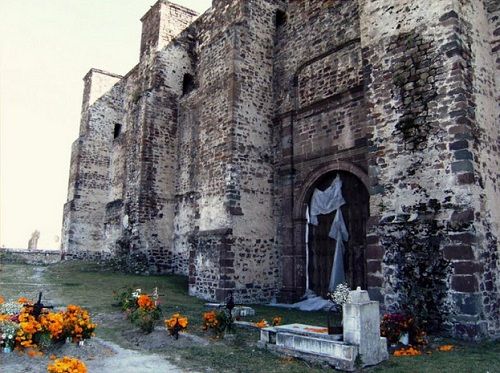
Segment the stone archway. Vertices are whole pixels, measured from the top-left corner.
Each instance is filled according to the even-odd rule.
[[[344,256],[344,268],[348,285],[352,288],[359,286],[366,289],[366,225],[369,215],[369,194],[367,188],[368,176],[352,164],[347,163],[342,165],[336,164],[326,168],[319,169],[312,173],[308,183],[304,186],[301,198],[302,204],[295,213],[305,215],[305,211],[315,188],[323,190],[329,187],[334,178],[339,174],[343,182],[342,192],[346,203],[342,208],[343,213],[350,238],[346,245]],[[304,265],[309,281],[309,289],[325,297],[328,291],[328,287],[335,250],[335,240],[331,239],[328,235],[335,213],[318,216],[319,226],[309,225],[309,246]],[[301,222],[300,231],[305,232],[305,222],[303,218],[295,220]],[[305,233],[303,239],[296,243],[306,250]],[[341,170],[339,166],[344,166]]]

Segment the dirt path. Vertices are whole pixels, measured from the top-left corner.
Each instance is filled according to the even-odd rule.
[[[169,362],[165,357],[155,353],[149,353],[148,350],[167,348],[172,341],[167,335],[163,327],[148,335],[132,330],[124,330],[126,346],[121,346],[113,342],[99,338],[93,338],[85,342],[85,346],[79,346],[69,343],[52,348],[40,357],[31,358],[26,354],[11,353],[7,354],[0,352],[0,373],[47,373],[47,366],[50,362],[49,356],[53,354],[58,357],[69,356],[78,358],[85,362],[89,373],[141,373],[152,372],[156,373],[191,372],[180,368]],[[18,271],[1,272],[0,281],[2,289],[10,298],[15,299],[21,294],[35,300],[39,291],[43,291],[43,303],[56,306],[56,311],[68,302],[62,299],[68,296],[62,289],[66,283],[56,283],[46,278],[47,267],[20,267]],[[100,325],[113,325],[123,319],[122,313],[104,313],[100,312],[95,314],[94,320]],[[181,343],[189,345],[194,342],[183,336]],[[135,346],[139,347],[139,351],[126,348]],[[197,340],[193,343],[202,343]],[[22,291],[16,291],[20,287]]]
[[[180,368],[171,363],[161,356],[156,354],[150,354],[123,348],[111,342],[103,340],[99,338],[94,338],[81,347],[71,344],[67,344],[53,349],[41,357],[30,358],[26,354],[20,355],[16,353],[4,354],[0,353],[0,371],[3,373],[47,373],[47,366],[50,361],[49,357],[52,353],[58,357],[67,356],[71,356],[79,358],[85,361],[89,373],[163,373],[192,372]]]

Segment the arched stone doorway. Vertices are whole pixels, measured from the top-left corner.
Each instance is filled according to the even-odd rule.
[[[345,243],[344,262],[344,269],[348,285],[352,288],[359,286],[366,290],[366,261],[365,257],[366,241],[366,225],[369,215],[369,194],[363,182],[352,173],[346,171],[334,170],[325,173],[319,177],[309,189],[305,203],[309,204],[314,189],[326,190],[338,174],[343,182],[342,194],[346,202],[341,208],[349,234],[349,240]],[[335,211],[327,215],[318,216],[318,226],[309,225],[308,241],[308,267],[309,289],[326,298],[335,251],[335,240],[328,236],[331,225],[335,215]]]

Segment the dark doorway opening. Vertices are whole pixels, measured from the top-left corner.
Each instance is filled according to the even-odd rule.
[[[115,122],[114,129],[113,133],[114,139],[118,138],[121,133],[121,131],[122,125],[118,123],[116,123]]]
[[[287,16],[285,12],[281,10],[277,10],[275,14],[275,24],[277,28],[278,28],[286,24],[287,20]]]
[[[365,256],[366,246],[366,225],[369,215],[369,194],[362,181],[351,173],[340,171],[333,171],[322,176],[315,184],[310,192],[311,196],[315,188],[322,190],[327,189],[338,174],[343,182],[342,191],[346,204],[341,208],[349,234],[349,241],[345,243],[344,262],[344,269],[347,283],[352,290],[359,286],[366,290],[366,260]],[[308,269],[310,289],[320,296],[327,297],[328,289],[335,250],[336,241],[328,236],[336,212],[330,214],[318,216],[318,226],[309,225],[309,265]]]
[[[189,94],[195,87],[194,77],[190,74],[184,74],[183,81],[183,95]]]

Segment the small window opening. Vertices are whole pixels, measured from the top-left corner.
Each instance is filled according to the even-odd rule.
[[[195,88],[194,79],[192,75],[190,74],[184,74],[183,83],[183,95],[185,95],[191,92]]]
[[[285,12],[281,10],[277,10],[275,16],[275,23],[277,28],[282,26],[286,24],[287,20],[287,16]]]
[[[121,131],[122,125],[118,123],[115,123],[113,135],[114,135],[114,139],[118,138],[121,133]]]

